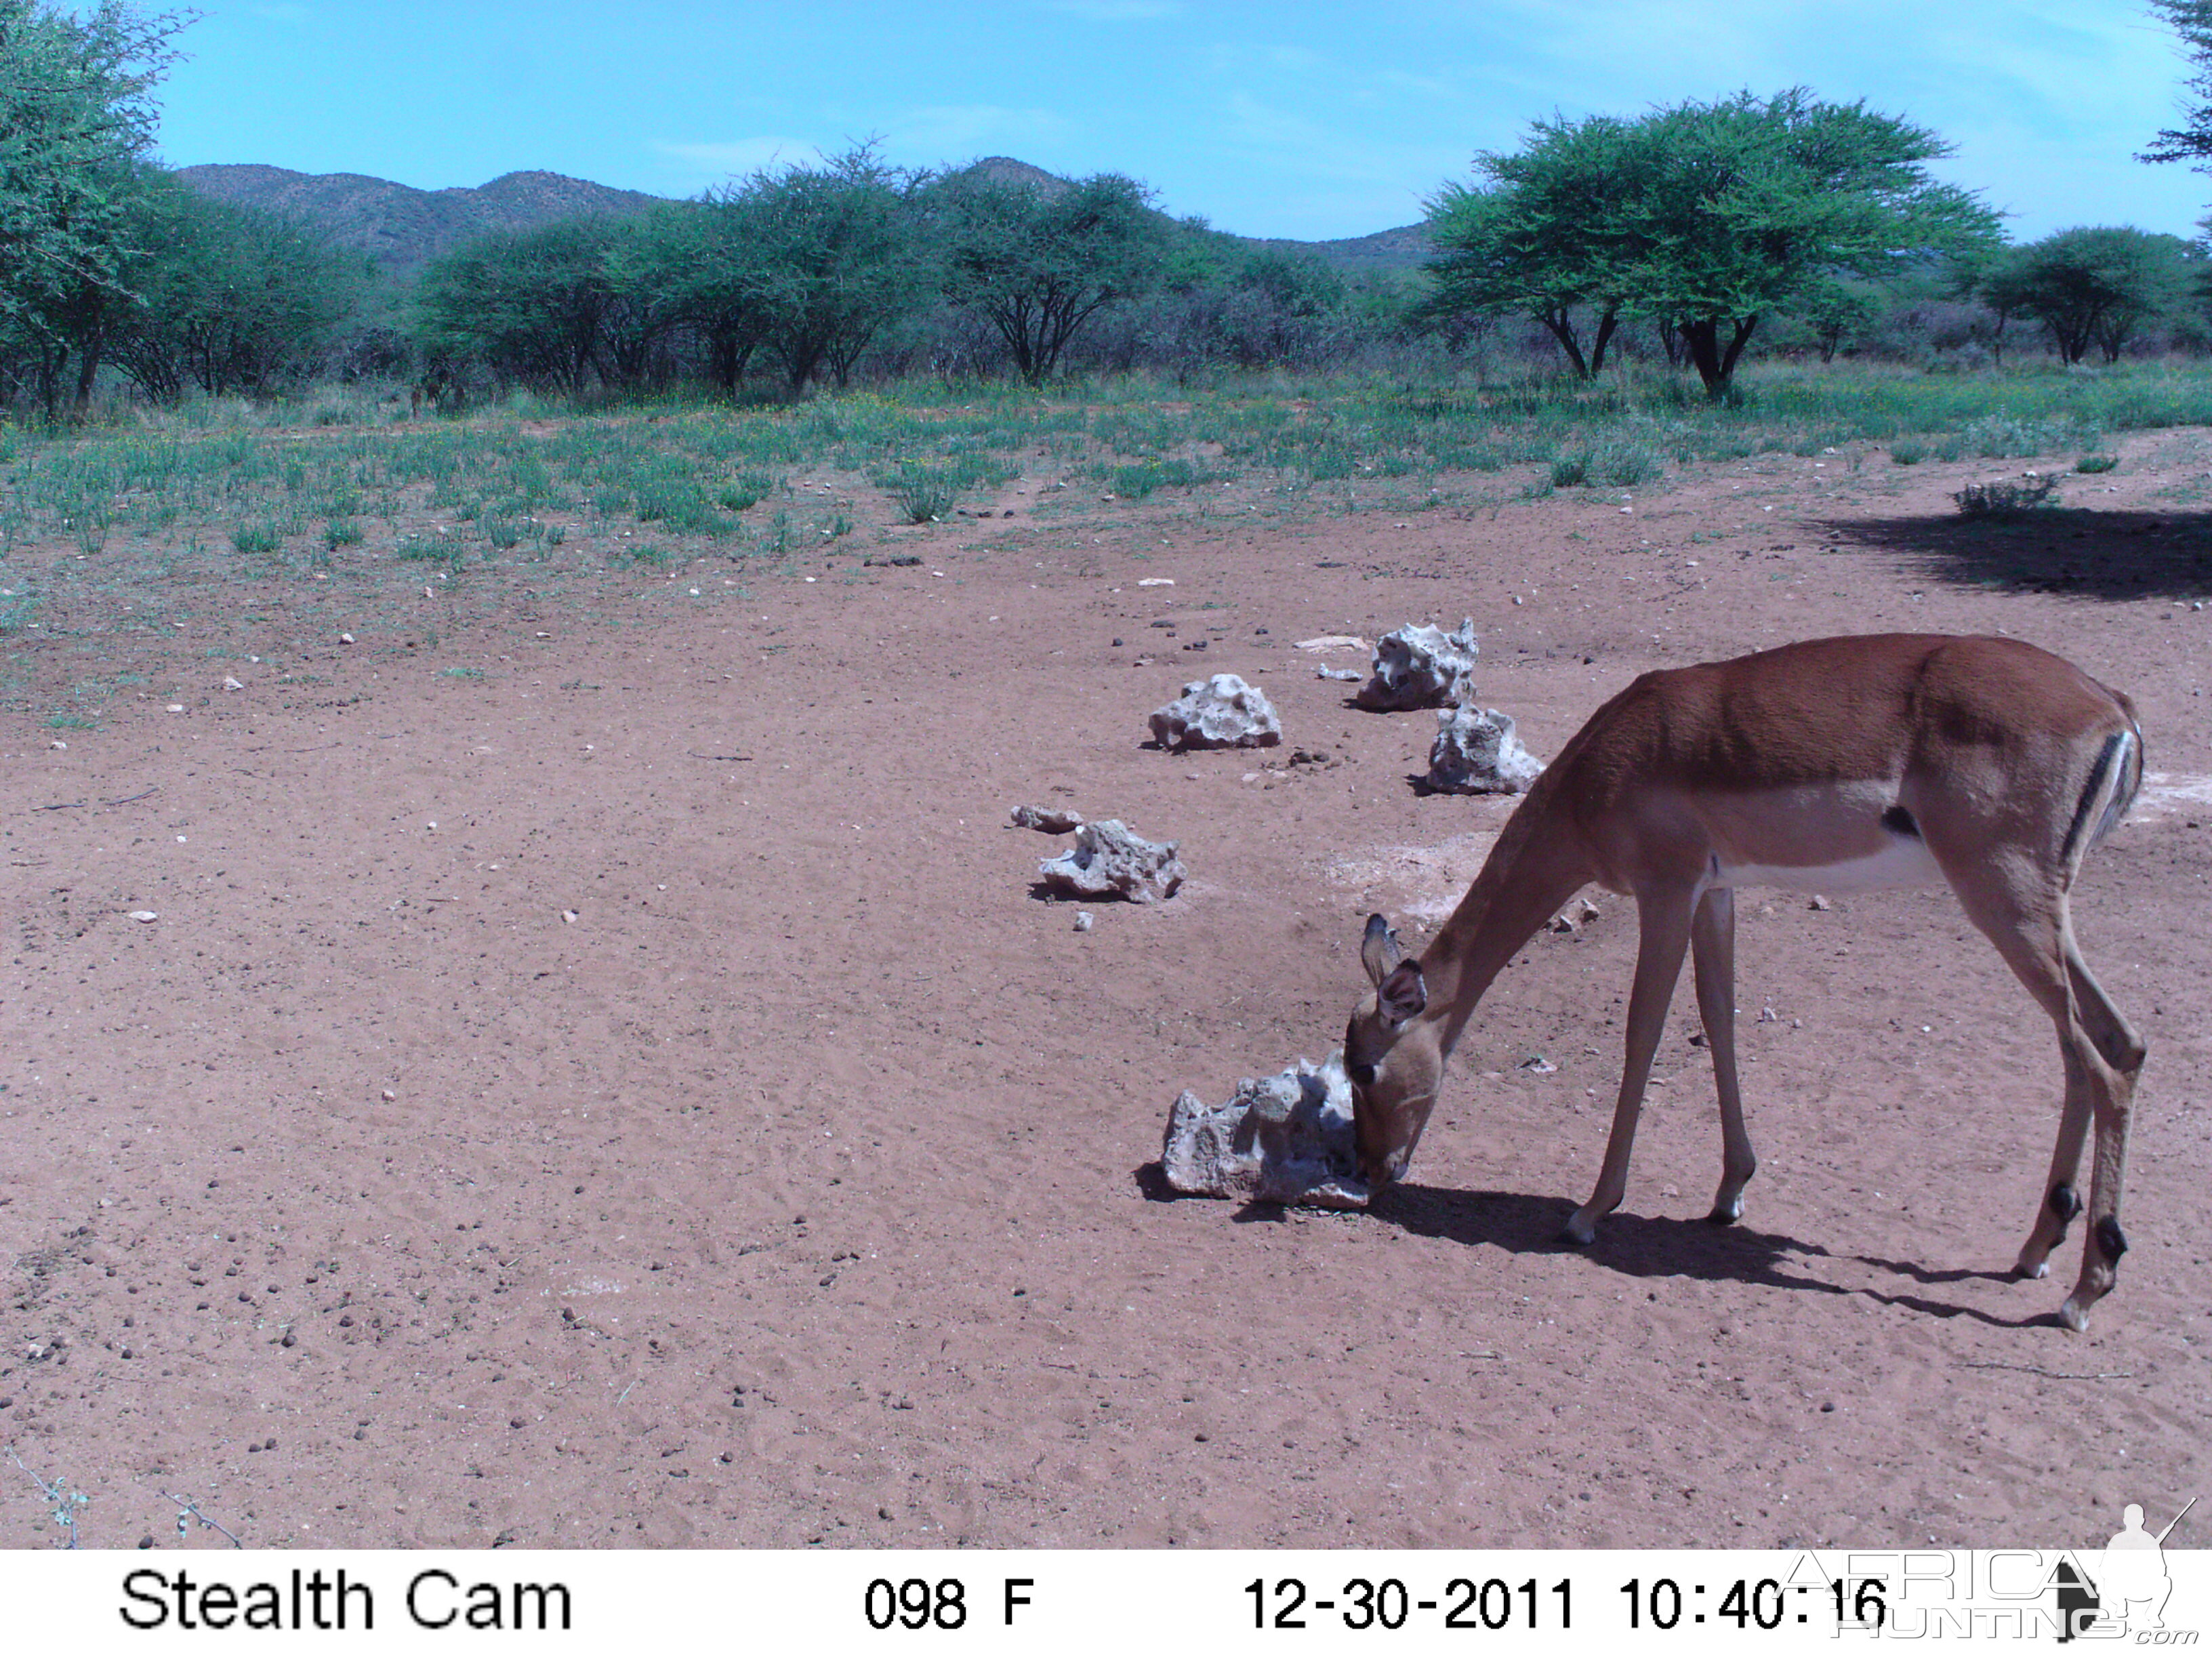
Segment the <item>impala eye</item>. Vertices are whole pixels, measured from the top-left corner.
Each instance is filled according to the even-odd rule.
[[[1364,1088],[1372,1085],[1376,1076],[1376,1067],[1365,1063],[1347,1060],[1346,1066],[1346,1076],[1356,1085]]]

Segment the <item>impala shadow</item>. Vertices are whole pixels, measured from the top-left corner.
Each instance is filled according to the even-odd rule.
[[[1936,1270],[1908,1262],[1834,1255],[1816,1244],[1743,1225],[1717,1226],[1701,1219],[1639,1216],[1622,1211],[1601,1223],[1597,1242],[1583,1252],[1601,1266],[1631,1278],[1686,1278],[1738,1283],[1783,1291],[1863,1297],[1943,1318],[1966,1318],[2003,1329],[2053,1324],[2056,1316],[2046,1310],[2010,1317],[1926,1296],[1838,1285],[1796,1270],[1792,1258],[1853,1261],[1928,1285],[1976,1280],[2005,1281],[2010,1275],[1978,1270]],[[1411,1234],[1469,1246],[1487,1244],[1517,1254],[1552,1254],[1572,1248],[1561,1242],[1560,1231],[1575,1206],[1566,1200],[1496,1192],[1474,1192],[1401,1182],[1379,1194],[1368,1213]]]
[[[2035,508],[2008,520],[1920,515],[1827,519],[1817,522],[1841,545],[1890,554],[1905,574],[1930,581],[2010,592],[2057,594],[2109,601],[2135,600],[2158,595],[2200,599],[2212,595],[2212,512],[2060,507]]]

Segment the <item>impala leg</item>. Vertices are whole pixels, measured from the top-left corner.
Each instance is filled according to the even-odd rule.
[[[1563,1238],[1579,1246],[1594,1243],[1597,1221],[1617,1207],[1623,1200],[1635,1133],[1650,1069],[1688,943],[1690,927],[1689,893],[1686,891],[1657,896],[1639,895],[1639,951],[1628,1010],[1625,1060],[1615,1113],[1599,1179],[1589,1201],[1571,1216],[1563,1229]]]
[[[2062,1040],[2065,1094],[2057,1141],[2036,1218],[2013,1269],[2021,1278],[2039,1279],[2046,1276],[2050,1253],[2064,1239],[2070,1222],[2083,1208],[2077,1187],[2079,1166],[2093,1112],[2092,1084],[2073,1047]]]
[[[1713,1060],[1723,1146],[1723,1177],[1707,1220],[1720,1225],[1733,1223],[1742,1215],[1742,1190],[1756,1170],[1757,1160],[1745,1126],[1736,1060],[1734,986],[1735,915],[1732,889],[1713,888],[1706,890],[1693,914],[1691,930],[1696,996]]]
[[[2063,889],[2026,904],[2010,891],[1960,890],[1968,913],[2054,1022],[2064,1064],[2067,1096],[2043,1205],[2017,1264],[2018,1272],[2039,1277],[2080,1202],[2073,1188],[2085,1134],[2094,1129],[2094,1158],[2087,1210],[2089,1224],[2080,1276],[2057,1317],[2070,1329],[2085,1329],[2089,1309],[2114,1285],[2118,1261],[2128,1247],[2118,1218],[2136,1079],[2146,1051],[2084,964],[2073,939]]]
[[[2089,1208],[2089,1227],[2082,1267],[2075,1291],[2060,1310],[2060,1320],[2075,1330],[2085,1328],[2088,1308],[2113,1285],[2119,1258],[2128,1246],[2118,1217],[2126,1171],[2134,1094],[2148,1048],[2140,1036],[2117,1010],[2081,959],[2064,908],[2059,917],[2062,952],[2076,1009],[2076,1024],[2094,1047],[2094,1060],[2086,1062],[2091,1075],[2095,1152]]]

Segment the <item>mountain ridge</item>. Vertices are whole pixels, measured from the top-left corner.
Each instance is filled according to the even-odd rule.
[[[502,174],[482,185],[425,189],[349,172],[313,174],[261,163],[204,163],[176,169],[176,176],[197,191],[234,204],[276,212],[312,225],[340,246],[369,255],[392,274],[410,275],[447,251],[480,235],[522,230],[584,213],[624,216],[673,199],[608,186],[544,170],[523,170]],[[1416,269],[1431,252],[1423,226],[1408,224],[1358,237],[1316,240],[1226,235],[1251,246],[1309,253],[1348,276]],[[998,183],[1027,184],[1043,190],[1066,187],[1068,180],[1016,158],[989,155],[961,168]]]

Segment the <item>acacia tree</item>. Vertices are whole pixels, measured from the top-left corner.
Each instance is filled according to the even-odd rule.
[[[1437,289],[1420,309],[1424,321],[1445,324],[1470,316],[1522,313],[1541,321],[1559,342],[1579,380],[1597,374],[1631,292],[1632,259],[1607,209],[1622,178],[1628,126],[1613,118],[1598,117],[1580,122],[1537,121],[1525,149],[1516,154],[1483,152],[1474,166],[1487,185],[1474,189],[1449,182],[1428,204],[1428,233],[1440,256],[1428,265]],[[1581,331],[1583,314],[1590,316],[1589,350],[1585,355]]]
[[[2125,227],[2087,227],[2063,231],[2007,253],[1991,263],[1978,281],[1979,296],[2001,317],[2013,313],[2033,317],[2047,327],[2064,363],[2080,362],[2094,343],[2112,362],[2139,328],[2176,307],[2187,289],[2191,251],[2179,239]]]
[[[706,198],[714,263],[705,273],[698,303],[728,327],[731,350],[750,337],[782,366],[788,392],[796,397],[825,365],[843,386],[859,355],[885,325],[918,304],[929,285],[931,263],[914,208],[921,176],[884,164],[870,143],[817,166],[767,170]]]
[[[931,204],[944,241],[945,296],[984,315],[1005,342],[1023,379],[1035,387],[1053,374],[1070,343],[1105,306],[1146,291],[1158,278],[1167,235],[1143,185],[1121,174],[1100,174],[1055,188],[1029,182],[1000,182],[971,175],[956,176],[939,184]]]
[[[1929,131],[1854,105],[1820,104],[1801,88],[1761,101],[1747,93],[1710,104],[1686,104],[1641,122],[1626,198],[1616,210],[1637,257],[1634,301],[1644,310],[1673,317],[1709,396],[1725,393],[1744,348],[1764,315],[1786,307],[1843,273],[1874,277],[1936,253],[1965,251],[1996,238],[1996,216],[1966,191],[1931,181],[1923,165],[1950,149]]]
[[[2149,0],[2154,11],[2164,16],[2174,28],[2195,69],[2184,84],[2193,102],[2185,109],[2181,126],[2160,131],[2137,159],[2148,162],[2188,161],[2199,171],[2212,171],[2212,0]]]
[[[72,408],[80,412],[88,398],[113,315],[130,293],[121,271],[131,252],[125,235],[129,204],[146,177],[141,161],[152,144],[155,116],[150,94],[173,56],[166,42],[183,24],[173,15],[144,16],[117,0],[104,0],[78,16],[37,0],[0,0],[0,325],[31,346],[49,410],[57,410],[68,359],[77,358]]]
[[[213,200],[165,174],[154,178],[132,206],[129,222],[136,250],[124,270],[134,296],[114,319],[109,349],[118,367],[154,402],[174,402],[190,383],[211,394],[238,392],[258,396],[305,379],[321,366],[340,325],[351,313],[369,278],[368,263],[289,218]]]
[[[619,282],[649,306],[666,313],[693,337],[711,382],[726,392],[735,392],[765,331],[767,319],[756,276],[756,263],[744,234],[744,216],[710,198],[657,208],[640,220],[637,236],[617,273]]]
[[[558,222],[528,231],[476,239],[433,262],[424,273],[416,295],[423,346],[433,356],[477,357],[500,379],[551,387],[573,397],[587,389],[599,361],[605,329],[616,301],[606,258],[617,228],[605,218],[585,217]]]
[[[1523,155],[1481,163],[1500,183],[1469,216],[1487,265],[1468,276],[1471,294],[1496,310],[1581,302],[1600,313],[1646,315],[1671,326],[1711,397],[1726,394],[1743,350],[1764,317],[1790,307],[1842,274],[1876,276],[1910,261],[1993,240],[1996,217],[1967,192],[1932,181],[1923,164],[1949,151],[1930,131],[1856,104],[1823,104],[1802,87],[1762,100],[1747,92],[1710,103],[1690,102],[1626,123],[1607,118],[1538,125]]]

